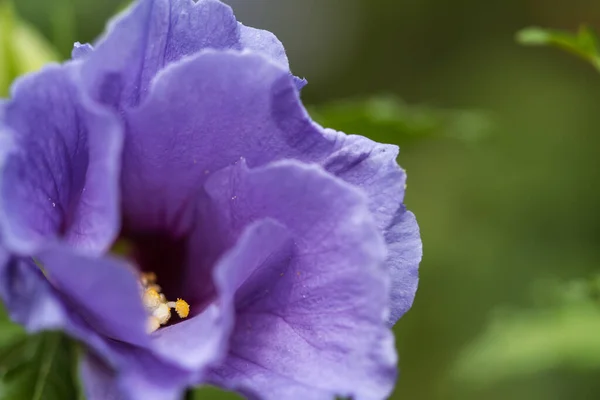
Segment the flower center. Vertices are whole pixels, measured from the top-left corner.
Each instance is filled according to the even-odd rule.
[[[171,309],[175,309],[177,315],[181,318],[186,318],[189,314],[190,307],[187,302],[179,298],[175,302],[167,300],[160,287],[156,283],[156,275],[152,272],[148,273],[140,273],[141,294],[143,303],[146,310],[149,314],[147,322],[147,330],[149,334],[156,331],[159,327],[168,323],[171,317]]]
[[[169,301],[165,295],[162,288],[157,284],[157,276],[155,272],[142,270],[139,274],[140,294],[143,304],[148,314],[147,325],[147,333],[151,333],[170,322],[171,318],[171,310],[175,310],[176,314],[182,319],[188,317],[190,310],[189,304],[184,300],[178,297],[176,301]],[[120,239],[113,245],[112,252],[128,258],[135,262],[135,245],[131,242],[125,239]]]

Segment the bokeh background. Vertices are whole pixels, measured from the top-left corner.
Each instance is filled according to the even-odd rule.
[[[420,287],[413,309],[396,325],[401,374],[393,399],[428,400],[475,400],[486,399],[543,400],[600,399],[600,318],[593,298],[587,299],[586,284],[600,268],[600,159],[600,75],[585,63],[558,50],[520,47],[513,38],[522,27],[534,25],[575,30],[582,21],[600,29],[600,3],[593,0],[334,0],[229,0],[241,22],[273,31],[285,43],[294,73],[309,80],[302,99],[318,113],[323,105],[346,99],[360,99],[384,93],[403,99],[409,107],[405,118],[429,118],[427,113],[467,112],[471,117],[452,127],[454,134],[403,134],[403,129],[362,132],[359,126],[321,117],[335,126],[401,146],[400,164],[408,170],[407,206],[418,216],[424,245]],[[73,41],[92,41],[103,29],[105,22],[124,3],[116,0],[16,0],[17,13],[56,48],[58,57],[68,57]],[[214,392],[204,392],[206,398],[221,398]],[[428,111],[424,117],[418,114],[424,106]]]

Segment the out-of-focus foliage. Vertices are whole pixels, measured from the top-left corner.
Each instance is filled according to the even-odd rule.
[[[118,6],[117,11],[118,12],[124,11],[126,9],[131,5],[132,1],[133,0],[125,0]]]
[[[395,95],[382,95],[363,99],[349,99],[330,102],[317,107],[311,107],[309,111],[312,117],[323,126],[336,129],[351,134],[358,134],[367,136],[374,140],[406,143],[425,138],[446,137],[456,138],[468,142],[476,141],[488,134],[491,130],[491,121],[484,113],[474,111],[444,110],[426,106],[410,106]]]
[[[587,26],[582,25],[576,34],[565,31],[532,27],[524,29],[518,32],[517,39],[522,45],[537,46],[554,46],[560,48],[576,55],[591,63],[594,68],[600,72],[600,57],[597,36],[593,30]]]
[[[598,280],[592,282],[576,281],[555,290],[555,300],[541,308],[526,310],[508,310],[496,314],[492,322],[480,338],[469,345],[457,362],[455,374],[458,379],[476,384],[490,384],[509,378],[520,377],[551,370],[561,367],[577,370],[596,368],[600,369],[600,305],[598,301]]]
[[[194,390],[192,395],[190,396],[191,400],[200,400],[213,399],[215,398],[223,400],[241,400],[244,398],[236,393],[230,392],[226,392],[214,387],[205,387]]]
[[[26,335],[22,328],[10,322],[3,311],[0,314],[0,400],[57,400],[76,399],[80,397],[79,386],[75,369],[77,353],[74,343],[67,338],[62,333],[54,332],[47,332],[31,336]]]
[[[5,96],[8,92],[9,85],[17,76],[37,70],[46,63],[59,60],[59,57],[49,43],[28,24],[17,17],[10,1],[0,1],[0,96]]]

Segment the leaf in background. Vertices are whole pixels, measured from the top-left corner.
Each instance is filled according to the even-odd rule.
[[[375,140],[385,142],[404,143],[417,139],[428,137],[448,137],[457,139],[467,142],[473,142],[489,134],[491,127],[491,123],[488,117],[482,113],[474,111],[442,110],[424,106],[410,106],[398,98],[392,95],[381,95],[367,99],[343,100],[309,108],[309,113],[317,122],[326,127],[342,131],[349,134],[360,134]]]
[[[192,390],[186,399],[195,400],[240,400],[244,398],[240,395],[232,392],[225,391],[211,386],[206,386]]]
[[[59,60],[57,53],[47,41],[35,30],[17,17],[10,1],[0,1],[0,96],[6,96],[11,83],[18,76],[26,73],[35,71],[42,67],[46,63]]]
[[[14,343],[20,340],[25,336],[25,332],[22,327],[18,325],[11,322],[8,318],[5,311],[0,304],[0,349],[8,347]],[[1,363],[0,368],[1,370]]]
[[[78,392],[77,376],[74,372],[77,352],[75,343],[59,332],[46,332],[31,336],[26,335],[22,328],[10,322],[3,311],[0,315],[0,400],[60,400],[80,398]]]
[[[241,400],[244,398],[237,393],[225,391],[211,386],[204,386],[206,387],[199,388],[189,391],[185,398],[191,400]],[[352,399],[339,397],[331,400],[350,400]]]
[[[116,11],[116,13],[119,13],[125,10],[129,7],[130,7],[133,1],[134,0],[125,0],[119,5]]]
[[[472,383],[489,384],[508,378],[546,371],[559,367],[584,368],[600,368],[600,308],[596,299],[600,287],[598,279],[591,281],[576,281],[564,286],[560,292],[554,291],[553,306],[537,310],[522,311],[499,314],[485,332],[461,354],[454,370],[456,378]]]
[[[76,42],[76,8],[73,0],[53,0],[53,6],[50,12],[50,18],[52,29],[52,42],[62,54],[70,54],[73,47],[73,43]]]
[[[536,27],[525,28],[517,33],[517,41],[523,45],[536,46],[552,46],[560,48],[578,56],[589,62],[600,72],[600,57],[597,37],[593,31],[586,26],[581,26],[576,34],[565,31],[547,29]]]

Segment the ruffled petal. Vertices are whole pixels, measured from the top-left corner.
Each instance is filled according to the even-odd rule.
[[[245,280],[236,297],[236,322],[228,358],[211,376],[211,381],[221,386],[239,390],[249,396],[259,393],[262,399],[330,399],[336,395],[349,396],[358,399],[383,399],[391,392],[395,379],[395,354],[393,336],[385,323],[387,316],[389,279],[383,265],[386,253],[382,237],[375,226],[362,193],[316,167],[290,161],[285,161],[250,170],[242,163],[218,172],[207,182],[206,190],[228,215],[228,225],[232,232],[239,232],[250,222],[269,217],[287,228],[293,239],[293,252],[275,262],[265,263],[258,274]]]
[[[40,271],[32,260],[11,257],[8,252],[0,248],[0,294],[3,303],[13,320],[21,324],[30,332],[36,332],[44,330],[53,330],[62,328],[67,317],[67,313],[59,299]]]
[[[0,295],[12,319],[21,324],[31,333],[46,330],[61,330],[84,343],[97,362],[93,366],[87,365],[86,385],[91,399],[106,399],[99,395],[111,393],[115,400],[177,399],[186,386],[197,380],[200,375],[195,371],[185,370],[163,358],[159,358],[153,353],[151,339],[142,330],[145,326],[145,315],[140,315],[141,303],[137,286],[131,287],[130,272],[124,264],[111,259],[88,258],[74,254],[70,248],[47,250],[40,257],[44,264],[44,272],[30,259],[18,257],[9,257],[5,251],[0,252]],[[87,289],[88,298],[83,298]],[[106,284],[112,282],[107,291]],[[73,276],[65,276],[69,271]],[[80,287],[72,287],[75,282]]]
[[[323,129],[313,123],[304,110],[287,72],[262,57],[247,53],[205,52],[168,69],[156,80],[148,99],[140,108],[131,112],[128,119],[129,133],[126,143],[123,177],[124,213],[134,230],[167,229],[172,232],[184,232],[191,229],[190,223],[199,189],[211,173],[244,157],[251,166],[263,165],[274,160],[289,158],[318,163],[335,175],[365,191],[369,198],[369,206],[381,231],[386,231],[403,200],[406,181],[405,172],[397,165],[398,146],[379,144],[363,137]],[[416,281],[403,281],[408,275],[390,258],[390,272],[401,274],[393,280],[395,286],[416,285]]]
[[[246,279],[261,270],[265,265],[290,256],[291,242],[289,234],[285,228],[271,220],[262,220],[254,223],[247,227],[236,244],[221,257],[214,267],[213,274],[218,297],[200,314],[186,321],[161,329],[154,334],[154,349],[165,357],[175,359],[178,364],[191,369],[198,369],[222,360],[227,353],[229,336],[234,324],[234,300],[237,290]]]
[[[185,381],[201,377],[208,366],[214,364],[225,356],[228,338],[233,324],[233,300],[238,284],[228,277],[244,273],[233,268],[254,268],[251,260],[231,266],[225,265],[216,269],[217,301],[190,319],[159,330],[150,336],[145,332],[147,316],[140,299],[140,288],[132,267],[118,260],[109,258],[92,258],[75,254],[64,247],[42,252],[38,258],[48,281],[71,307],[97,335],[121,342],[120,346],[111,349],[108,359],[116,358],[112,353],[118,352],[116,363],[136,366],[124,379],[143,381],[153,381],[147,375],[149,363],[159,367],[177,369]],[[167,390],[171,390],[173,385],[161,384]],[[241,246],[250,246],[244,240]],[[148,358],[148,362],[144,362],[143,357]],[[140,365],[144,372],[139,371]]]
[[[13,86],[12,99],[2,104],[0,115],[0,135],[11,142],[9,149],[4,149],[0,158],[2,169],[0,177],[0,221],[4,245],[11,250],[31,254],[45,241],[60,237],[74,245],[95,252],[102,252],[108,248],[119,230],[118,213],[118,178],[122,141],[121,125],[116,118],[85,101],[77,88],[76,68],[72,63],[64,66],[49,66],[40,72],[21,79]]]
[[[380,399],[390,393],[395,377],[393,338],[385,323],[392,324],[412,305],[422,247],[414,216],[403,208],[405,175],[395,162],[397,148],[320,128],[310,120],[299,100],[298,90],[305,82],[291,76],[285,51],[274,35],[238,24],[229,7],[215,0],[142,0],[114,23],[95,49],[88,45],[75,46],[72,64],[48,68],[16,85],[12,101],[0,103],[0,143],[0,166],[0,229],[3,243],[13,253],[37,255],[44,273],[30,259],[0,254],[0,291],[14,318],[32,330],[61,328],[87,343],[102,359],[87,366],[87,388],[113,388],[113,394],[129,400],[176,398],[187,383],[203,380],[206,367],[220,360],[231,345],[226,360],[210,374],[212,382],[264,399],[327,399],[336,394],[361,399]],[[106,250],[118,232],[117,185],[120,178],[125,228],[134,234],[165,232],[196,247],[185,261],[184,275],[190,279],[183,291],[208,301],[190,319],[158,331],[151,341],[143,331],[145,318],[135,278],[124,263],[109,259],[94,259],[63,247],[37,251],[55,238],[96,253]],[[79,93],[80,75],[93,99],[116,108],[127,129],[123,172],[120,177],[121,121],[92,104]],[[200,200],[205,193],[219,213],[213,220],[206,215]],[[197,287],[198,278],[214,280],[203,294]],[[326,170],[290,161],[270,164],[283,158],[321,165]],[[205,222],[214,222],[218,238],[211,238]],[[208,247],[201,266],[194,264]],[[389,248],[387,256],[382,233]]]
[[[362,189],[367,195],[369,199],[369,207],[373,214],[379,228],[383,230],[390,224],[399,206],[403,202],[406,183],[406,175],[403,169],[399,167],[396,161],[399,151],[397,145],[381,144],[364,137],[355,135],[347,135],[343,133],[325,129],[325,134],[337,143],[337,149],[322,162],[323,167],[329,172],[349,183]]]
[[[83,383],[86,400],[180,400],[184,389],[183,385],[173,384],[171,371],[167,369],[153,371],[155,375],[152,380],[133,371],[126,370],[118,373],[97,357],[88,353],[82,360],[80,364],[80,375]],[[147,369],[156,369],[150,365]]]
[[[168,68],[157,78],[146,101],[138,108],[129,112],[127,117],[128,133],[125,144],[122,180],[124,218],[133,230],[150,230],[167,227],[171,233],[191,229],[180,221],[190,221],[190,207],[195,207],[195,202],[204,182],[213,172],[231,164],[243,157],[251,166],[262,165],[276,159],[291,158],[306,161],[322,160],[335,148],[335,141],[326,138],[310,120],[302,106],[293,82],[288,73],[278,65],[261,56],[250,53],[205,51]]]
[[[86,354],[81,360],[79,365],[80,371],[80,375],[83,385],[86,400],[127,400],[118,385],[116,373],[98,358],[90,354]]]
[[[361,136],[349,135],[325,129],[325,134],[335,139],[339,147],[322,164],[327,171],[364,191],[369,199],[369,207],[380,230],[384,233],[389,253],[386,263],[392,279],[390,302],[391,311],[389,324],[393,325],[412,305],[418,283],[418,268],[422,253],[422,247],[418,226],[413,214],[407,211],[403,204],[406,182],[406,172],[395,162],[399,151],[397,146],[377,143]]]
[[[283,45],[272,32],[267,31],[245,26],[239,22],[240,39],[239,40],[242,48],[256,51],[266,56],[273,61],[278,63],[286,69],[289,69],[289,62]]]
[[[29,258],[9,256],[6,252],[1,251],[0,262],[0,293],[1,299],[13,321],[23,325],[28,332],[34,333],[46,330],[61,330],[87,344],[112,362],[120,358],[119,352],[113,348],[111,343],[100,336],[96,332],[69,302],[66,298],[51,285],[37,265]]]
[[[119,260],[106,257],[100,258],[92,258],[77,254],[69,249],[58,247],[42,251],[36,257],[49,282],[70,302],[77,311],[96,332],[109,338],[142,347],[149,346],[150,340],[146,332],[146,323],[147,315],[141,303],[139,282],[133,272],[134,268]]]
[[[252,49],[263,53],[287,68],[287,59],[280,43],[274,36],[267,32],[249,29],[238,24],[230,7],[216,0],[142,0],[111,23],[105,35],[97,44],[93,53],[88,58],[83,71],[92,97],[104,103],[120,109],[136,106],[146,97],[151,81],[159,71],[169,64],[205,49]]]
[[[92,52],[93,52],[93,46],[87,43],[83,44],[76,42],[74,45],[71,56],[72,56],[72,59],[80,59],[84,58]]]
[[[422,244],[418,225],[415,216],[403,206],[398,209],[393,221],[385,231],[385,238],[388,245],[388,259],[386,264],[391,272],[392,285],[391,283],[389,326],[393,326],[411,307],[417,290],[418,282],[418,269],[422,256]]]

